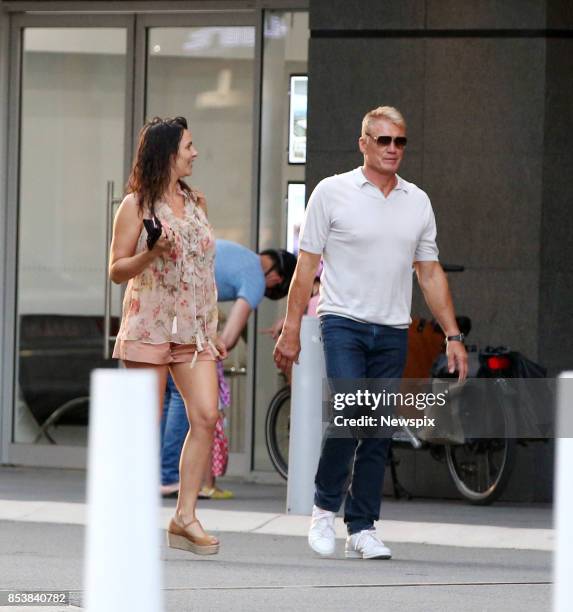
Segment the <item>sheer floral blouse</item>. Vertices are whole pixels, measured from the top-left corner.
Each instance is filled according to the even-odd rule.
[[[177,217],[166,202],[156,202],[155,213],[167,234],[173,237],[175,245],[169,254],[157,258],[137,276],[129,280],[124,297],[122,319],[117,341],[137,341],[155,344],[170,342],[184,344],[194,344],[199,352],[209,346],[214,349],[214,340],[217,328],[217,293],[214,276],[215,241],[212,229],[204,212],[190,195],[180,190],[185,199],[184,218]],[[136,246],[136,254],[147,249],[147,232],[143,227]]]

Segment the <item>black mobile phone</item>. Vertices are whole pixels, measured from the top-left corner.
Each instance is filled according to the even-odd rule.
[[[150,251],[153,248],[155,244],[160,237],[162,233],[162,228],[161,224],[155,215],[150,219],[143,219],[144,226],[148,234],[147,239],[147,246]]]

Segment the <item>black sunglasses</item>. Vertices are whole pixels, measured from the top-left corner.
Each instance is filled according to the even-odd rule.
[[[372,136],[370,133],[366,132],[365,134],[374,140],[379,147],[388,147],[393,141],[397,148],[402,149],[406,146],[408,141],[407,137],[403,136],[392,137],[385,135],[381,135],[377,137]]]

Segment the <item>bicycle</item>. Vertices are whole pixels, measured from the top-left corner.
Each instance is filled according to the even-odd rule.
[[[286,480],[288,476],[288,459],[290,428],[290,411],[291,389],[288,384],[277,391],[271,400],[267,411],[265,427],[265,439],[268,452],[272,463],[277,472]]]
[[[452,483],[465,500],[475,505],[489,505],[499,498],[505,489],[511,477],[515,464],[517,446],[515,409],[512,399],[512,392],[508,385],[512,365],[509,351],[506,347],[487,348],[484,352],[469,351],[469,359],[477,357],[478,369],[472,378],[491,378],[493,383],[486,390],[482,387],[463,387],[457,415],[464,431],[463,424],[472,420],[476,405],[489,406],[483,419],[489,419],[489,429],[501,437],[463,437],[462,441],[453,441],[442,443],[424,439],[406,427],[393,435],[393,446],[404,446],[419,450],[428,449],[433,459],[445,464]],[[395,468],[399,463],[391,447],[388,461],[390,466],[395,497],[412,497],[401,484]],[[434,368],[435,380],[445,380],[453,378],[439,362]],[[468,393],[487,393],[476,398],[469,398]]]

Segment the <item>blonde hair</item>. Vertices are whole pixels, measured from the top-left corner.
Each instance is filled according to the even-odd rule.
[[[385,119],[398,126],[406,129],[406,122],[400,111],[394,107],[388,106],[381,106],[369,111],[364,117],[362,123],[362,136],[364,136],[369,130],[373,121],[379,119]]]

